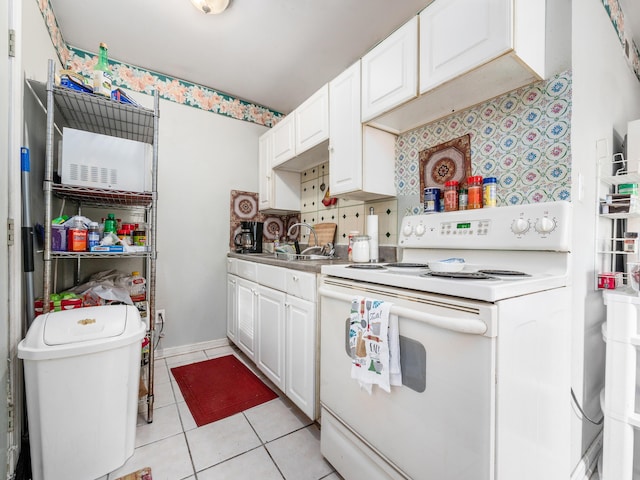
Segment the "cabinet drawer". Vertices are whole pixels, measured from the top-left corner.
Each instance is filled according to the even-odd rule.
[[[265,286],[284,292],[286,289],[286,269],[270,265],[262,264],[258,264],[258,283]]]
[[[237,265],[238,263],[236,259],[227,257],[227,273],[233,274],[237,274]]]
[[[237,275],[248,280],[257,281],[257,263],[241,260],[236,260],[236,269]]]
[[[286,270],[286,292],[291,295],[312,301],[315,301],[317,296],[316,276],[315,274],[292,270]]]

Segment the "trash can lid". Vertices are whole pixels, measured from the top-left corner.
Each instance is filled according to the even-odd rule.
[[[40,360],[82,355],[117,348],[139,342],[145,336],[146,328],[136,307],[127,305],[110,305],[108,306],[87,307],[50,313],[38,316],[31,325],[25,337],[18,345],[18,357],[27,360]]]
[[[80,308],[48,313],[43,320],[43,340],[45,345],[54,346],[118,336],[124,333],[127,322],[127,310],[125,305],[104,306]]]

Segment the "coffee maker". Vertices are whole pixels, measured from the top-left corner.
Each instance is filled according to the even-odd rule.
[[[236,253],[262,253],[263,226],[263,222],[243,221],[241,224],[241,229],[239,233],[234,236],[234,243],[236,246]]]

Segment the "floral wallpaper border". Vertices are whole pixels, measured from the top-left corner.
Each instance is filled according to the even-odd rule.
[[[150,94],[155,88],[159,91],[161,98],[178,103],[236,119],[271,127],[284,117],[282,113],[271,110],[266,107],[241,100],[207,87],[116,61],[109,60],[113,73],[114,85],[135,91]],[[89,77],[98,58],[95,54],[67,45],[64,40],[49,0],[36,0],[43,17],[54,47],[62,64],[68,68]]]
[[[621,43],[623,50],[626,50],[626,36],[625,28],[624,13],[621,8],[618,0],[602,0],[602,3],[608,15]],[[636,44],[629,38],[629,50],[628,55],[625,51],[625,57],[627,57],[631,67],[637,78],[640,80],[640,52]]]

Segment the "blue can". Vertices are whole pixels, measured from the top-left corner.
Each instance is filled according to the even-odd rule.
[[[424,188],[424,213],[436,213],[440,211],[441,203],[441,189],[437,188]]]

